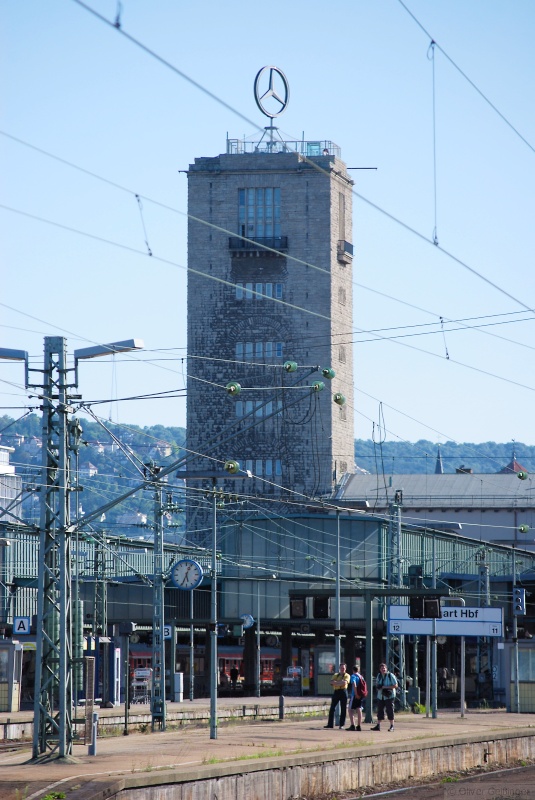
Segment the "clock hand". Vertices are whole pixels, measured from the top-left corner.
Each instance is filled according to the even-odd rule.
[[[192,565],[190,564],[189,564],[186,569],[186,570],[183,581],[182,580],[181,585],[184,585],[188,579],[188,575]]]

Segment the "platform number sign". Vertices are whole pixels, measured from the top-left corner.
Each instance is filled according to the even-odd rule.
[[[30,635],[31,617],[14,617],[13,630],[13,635]]]

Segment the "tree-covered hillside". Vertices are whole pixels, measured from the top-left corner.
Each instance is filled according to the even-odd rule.
[[[122,445],[122,450],[101,424],[81,416],[83,432],[79,455],[79,482],[83,490],[77,496],[83,513],[91,512],[140,483],[143,463],[151,461],[164,466],[179,458],[185,439],[185,429],[179,427],[122,425],[109,422],[103,423]],[[357,466],[372,473],[398,474],[409,473],[431,474],[435,472],[438,445],[425,439],[414,443],[387,441],[381,444],[368,440],[355,440],[355,457]],[[510,462],[514,451],[516,458],[528,471],[535,471],[535,446],[518,443],[463,443],[447,442],[439,445],[444,472],[451,473],[462,466],[478,473],[496,473]],[[11,462],[23,479],[23,486],[29,489],[39,486],[42,455],[41,442],[41,417],[36,414],[29,414],[16,421],[7,416],[0,417],[0,444],[14,447]],[[150,529],[140,530],[137,526],[153,520],[152,492],[141,490],[125,502],[106,513],[105,527],[110,530],[128,527],[130,535],[137,531],[150,536]],[[38,494],[29,491],[25,493],[24,514],[27,521],[37,521],[39,512]],[[172,519],[177,535],[183,527],[184,515],[180,514]]]
[[[535,446],[526,445],[518,442],[498,443],[492,441],[481,443],[462,443],[448,442],[438,445],[425,439],[414,443],[387,441],[381,444],[368,440],[355,440],[355,458],[357,466],[372,473],[399,474],[430,474],[435,472],[438,451],[439,447],[444,473],[455,473],[456,468],[463,467],[470,469],[475,473],[496,473],[510,462],[514,453],[517,461],[529,471],[535,469]]]
[[[152,461],[156,464],[164,466],[179,458],[185,438],[185,429],[178,427],[122,425],[104,421],[105,428],[97,422],[81,416],[82,439],[79,451],[79,484],[83,490],[77,494],[81,514],[92,512],[142,481],[143,464]],[[41,438],[41,417],[36,414],[30,414],[16,421],[7,416],[0,417],[0,444],[15,447],[10,460],[23,479],[23,486],[30,488],[39,486],[42,457]],[[124,502],[106,513],[103,523],[107,529],[128,525],[133,533],[146,519],[150,524],[153,519],[152,493],[141,490]],[[29,521],[38,521],[38,496],[35,492],[27,491],[24,501],[24,517]],[[173,519],[174,524],[183,522],[183,514]]]

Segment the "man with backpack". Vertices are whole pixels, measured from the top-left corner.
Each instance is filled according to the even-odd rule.
[[[368,693],[367,685],[363,677],[359,671],[359,666],[355,664],[350,679],[350,686],[349,709],[350,727],[346,730],[353,731],[361,731],[362,717],[362,702]],[[357,713],[357,726],[355,726],[354,714],[355,710]]]
[[[379,664],[379,673],[376,678],[377,698],[377,723],[371,730],[376,731],[380,731],[380,724],[384,719],[386,710],[386,715],[390,723],[389,731],[394,731],[394,701],[398,684],[396,677],[393,673],[389,672],[385,663]]]

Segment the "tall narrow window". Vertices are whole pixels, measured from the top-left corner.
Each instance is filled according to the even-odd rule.
[[[256,283],[255,289],[256,291],[255,299],[258,301],[262,300],[263,288],[263,284],[261,283]]]
[[[273,463],[271,459],[267,459],[265,462],[265,476],[268,477],[272,477],[273,473]]]
[[[245,356],[246,360],[252,360],[253,356],[253,343],[251,342],[246,342],[245,345]]]
[[[258,188],[254,189],[238,189],[238,223],[240,235],[251,239],[277,237],[281,235],[280,215],[281,193],[280,188]]]
[[[244,352],[244,347],[243,342],[237,342],[235,347],[236,359],[241,360],[243,360]]]
[[[258,361],[263,359],[263,342],[256,342],[255,347],[255,357]]]
[[[246,283],[245,286],[245,298],[246,300],[250,300],[254,297],[252,292],[253,288],[253,284],[251,283]]]
[[[339,194],[339,240],[346,240],[345,227],[345,196],[341,191]]]
[[[236,299],[238,300],[242,300],[243,298],[243,283],[237,283],[236,286]]]

